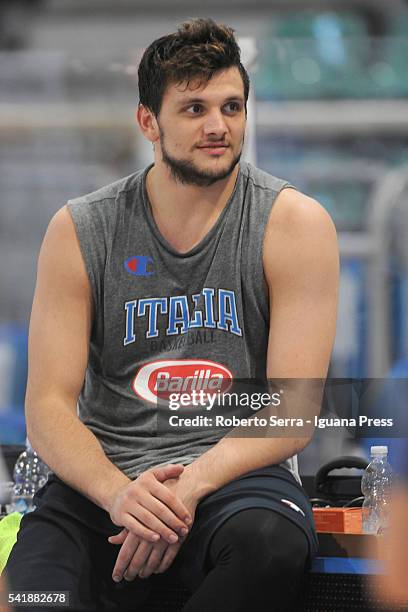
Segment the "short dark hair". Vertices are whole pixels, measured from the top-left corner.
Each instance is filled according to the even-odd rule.
[[[245,109],[248,97],[250,83],[248,74],[241,62],[240,55],[240,49],[235,38],[233,29],[223,24],[218,24],[209,18],[198,18],[182,23],[176,32],[162,37],[151,43],[144,53],[140,62],[138,70],[139,103],[150,109],[155,116],[159,115],[165,90],[170,83],[180,83],[186,81],[188,85],[191,80],[198,80],[200,85],[209,81],[216,72],[235,66],[237,67],[242,77],[244,87]]]

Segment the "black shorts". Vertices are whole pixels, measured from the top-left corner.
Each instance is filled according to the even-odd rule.
[[[318,541],[314,522],[312,509],[307,494],[294,477],[288,470],[280,466],[268,466],[250,472],[230,482],[202,500],[197,507],[193,528],[185,541],[184,546],[191,540],[191,545],[185,547],[185,557],[188,562],[183,564],[182,573],[188,583],[192,584],[196,578],[198,584],[205,576],[208,570],[206,563],[207,552],[211,539],[219,527],[230,517],[241,510],[258,507],[270,509],[286,517],[303,531],[308,541],[309,547],[308,566],[310,570],[311,563],[318,551]]]
[[[211,539],[219,527],[230,517],[241,510],[258,507],[270,509],[286,517],[302,530],[309,544],[309,564],[316,554],[318,545],[311,507],[305,492],[288,470],[279,466],[272,466],[253,471],[229,483],[203,499],[197,506],[193,527],[169,570],[142,580],[112,582],[112,572],[120,548],[107,542],[108,536],[121,532],[121,528],[113,524],[108,513],[62,481],[53,474],[46,485],[34,496],[37,509],[22,518],[16,544],[13,548],[6,566],[10,590],[48,590],[69,591],[71,606],[79,610],[126,609],[130,603],[134,606],[139,602],[143,602],[155,584],[175,573],[191,590],[195,590],[205,577],[208,570],[206,556]]]

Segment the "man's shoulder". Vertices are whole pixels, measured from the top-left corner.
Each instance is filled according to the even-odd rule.
[[[335,227],[327,210],[317,201],[312,197],[300,191],[286,179],[272,175],[248,162],[244,161],[241,164],[241,171],[258,188],[265,190],[264,197],[272,199],[273,206],[267,224],[268,234],[271,229],[275,232],[298,235],[307,234],[311,231],[318,232],[326,228],[331,233]]]
[[[294,188],[286,188],[281,191],[276,199],[269,221],[269,226],[277,230],[281,230],[287,235],[292,234],[297,237],[308,234],[321,231],[326,228],[334,229],[334,224],[328,212],[318,201]]]
[[[279,195],[271,212],[265,234],[263,257],[265,271],[274,269],[278,269],[279,273],[287,268],[300,270],[300,262],[314,261],[313,266],[318,269],[318,261],[327,258],[336,259],[338,252],[336,229],[332,219],[327,211],[319,202],[305,194],[293,189],[284,189]]]
[[[103,186],[93,191],[68,200],[68,204],[76,206],[80,205],[115,202],[121,194],[133,191],[137,188],[142,177],[146,169],[142,169]]]
[[[289,181],[284,178],[278,177],[261,169],[249,162],[245,161],[241,161],[241,172],[251,181],[252,185],[262,191],[269,192],[273,192],[276,194],[286,187],[291,186]]]

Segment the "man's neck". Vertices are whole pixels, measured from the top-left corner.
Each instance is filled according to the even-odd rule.
[[[200,187],[192,185],[186,185],[174,180],[168,169],[160,164],[155,164],[148,173],[146,179],[146,188],[155,221],[164,238],[177,250],[181,252],[186,252],[198,244],[209,231],[216,221],[229,200],[234,188],[240,164],[237,164],[230,176],[207,187]]]

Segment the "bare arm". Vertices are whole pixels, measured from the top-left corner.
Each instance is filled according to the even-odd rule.
[[[82,387],[88,359],[88,348],[92,319],[92,303],[91,292],[72,221],[67,208],[63,208],[53,218],[46,233],[39,256],[37,278],[30,323],[29,342],[29,367],[25,409],[28,436],[33,447],[54,472],[65,482],[85,495],[101,507],[106,508],[112,491],[130,480],[107,459],[98,440],[78,419],[76,409],[77,399]]]
[[[170,511],[167,505],[183,517],[189,513],[158,479],[178,476],[180,472],[169,466],[163,473],[159,470],[146,473],[133,482],[107,458],[97,438],[78,418],[76,409],[77,399],[82,387],[88,360],[88,349],[92,323],[92,303],[91,290],[72,219],[65,206],[54,216],[47,230],[39,256],[37,280],[30,323],[29,344],[29,369],[26,399],[26,413],[27,433],[33,447],[53,471],[66,483],[109,512],[114,522],[150,539],[154,535],[145,525],[154,529],[167,538],[173,533],[156,517],[161,518],[175,529],[185,525]]]
[[[319,413],[323,382],[326,377],[335,334],[339,269],[339,260],[335,228],[328,214],[317,202],[291,189],[286,189],[279,196],[271,213],[265,236],[263,260],[265,275],[269,287],[270,305],[270,323],[267,362],[267,379],[290,379],[294,380],[291,400],[287,399],[287,414],[303,416],[296,408],[302,405],[300,400],[307,394],[310,398],[308,405],[303,405],[304,416],[311,417],[313,412]],[[208,451],[188,465],[180,480],[187,479],[196,490],[199,499],[244,473],[263,466],[279,463],[301,451],[310,441],[313,431],[307,436],[303,431],[301,437],[254,437],[245,439],[245,429],[235,428]]]

